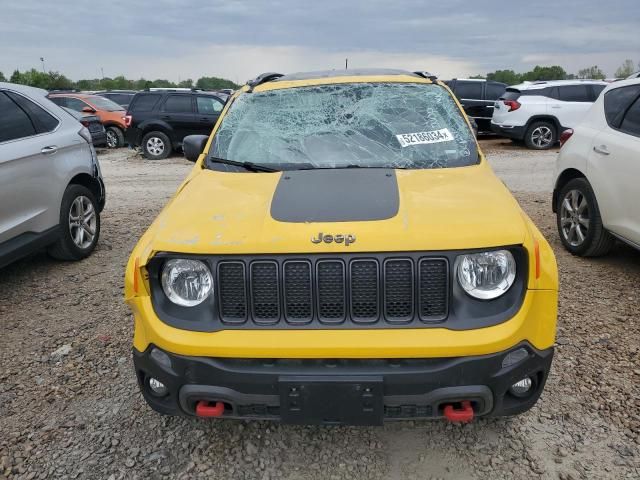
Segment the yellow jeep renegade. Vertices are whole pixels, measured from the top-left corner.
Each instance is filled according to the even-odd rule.
[[[428,418],[468,421],[477,416],[515,415],[531,408],[539,398],[551,366],[557,314],[557,266],[548,243],[492,171],[477,144],[470,124],[447,86],[426,73],[385,70],[352,70],[285,75],[265,74],[248,83],[229,100],[210,137],[190,136],[184,142],[185,155],[196,165],[137,245],[126,268],[126,297],[135,321],[133,352],[136,373],[144,399],[160,413],[243,419],[271,419],[289,423],[378,425],[386,420]]]

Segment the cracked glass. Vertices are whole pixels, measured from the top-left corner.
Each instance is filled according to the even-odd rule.
[[[214,157],[240,162],[250,162],[282,169],[309,168],[376,167],[417,169],[449,168],[472,165],[478,162],[478,152],[474,135],[451,96],[446,89],[436,84],[402,83],[348,83],[280,89],[240,95],[230,108],[216,134],[209,154]]]

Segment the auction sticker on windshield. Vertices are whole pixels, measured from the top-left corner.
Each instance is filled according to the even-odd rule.
[[[452,141],[454,140],[453,136],[447,127],[442,129],[431,131],[402,134],[396,135],[401,147],[405,147],[413,145],[428,144]]]

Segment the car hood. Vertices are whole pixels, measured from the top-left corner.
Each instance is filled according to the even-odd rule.
[[[355,169],[345,170],[321,170],[267,173],[237,173],[203,170],[193,174],[164,209],[146,234],[145,250],[147,258],[154,252],[165,251],[207,254],[338,252],[429,251],[490,247],[523,243],[527,230],[522,211],[508,190],[484,161],[477,166],[431,170]],[[356,239],[348,247],[344,242],[311,242],[322,236],[350,235]]]

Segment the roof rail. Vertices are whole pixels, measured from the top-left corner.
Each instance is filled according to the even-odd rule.
[[[151,88],[147,88],[143,91],[158,92],[164,91],[179,92],[188,92],[203,91],[203,89],[199,88],[194,88],[174,87],[149,87]]]
[[[249,93],[253,92],[254,88],[259,85],[275,80],[284,76],[284,75],[279,73],[273,72],[268,72],[259,75],[252,80],[247,81],[247,85],[249,86]]]
[[[414,71],[413,73],[423,78],[429,79],[433,82],[435,82],[439,78],[435,75],[434,75],[427,71]]]

